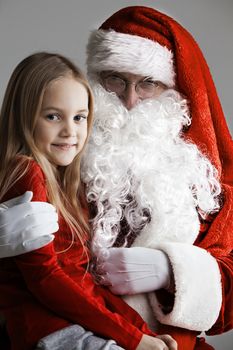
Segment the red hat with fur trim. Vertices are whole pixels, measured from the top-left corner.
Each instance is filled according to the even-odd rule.
[[[170,49],[169,45],[165,46],[160,44],[156,36],[157,32],[150,29],[148,20],[144,23],[142,14],[139,7],[131,7],[119,11],[102,24],[99,30],[93,32],[90,38],[88,48],[88,67],[89,73],[97,72],[105,70],[113,70],[121,72],[129,72],[140,75],[153,77],[155,79],[161,81],[166,85],[170,87],[174,86],[175,80],[175,75],[173,67],[173,55]]]
[[[179,91],[184,94],[189,102],[192,120],[192,124],[186,134],[191,141],[195,142],[214,164],[218,170],[223,181],[233,183],[233,144],[209,69],[199,47],[191,35],[178,23],[170,17],[154,9],[142,6],[132,6],[121,9],[104,22],[99,29],[91,34],[87,48],[87,59],[88,73],[91,77],[100,71],[111,70],[122,72],[128,72],[144,76],[148,76],[161,81],[169,87],[175,87]]]

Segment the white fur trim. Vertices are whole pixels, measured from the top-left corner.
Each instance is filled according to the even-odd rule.
[[[169,257],[172,267],[174,275],[176,289],[175,296],[175,303],[172,311],[168,314],[164,314],[160,305],[156,297],[156,293],[150,293],[150,301],[156,317],[161,323],[198,331],[206,331],[211,328],[217,319],[221,308],[222,300],[221,276],[217,262],[214,257],[210,255],[207,251],[198,247],[191,245],[179,243],[163,243],[152,247],[164,251]]]
[[[144,76],[149,76],[164,83],[169,87],[174,87],[175,75],[173,65],[173,57],[172,52],[165,47],[154,41],[136,35],[132,35],[116,32],[112,30],[96,30],[91,34],[87,48],[87,59],[88,73],[90,76],[94,73],[106,70],[112,70],[122,72],[128,72]]]
[[[180,204],[177,199],[177,208],[173,208],[173,211],[167,212],[164,216],[162,210],[160,216],[152,215],[151,221],[145,226],[135,240],[132,246],[139,247],[150,247],[154,244],[161,242],[166,242],[187,243],[192,244],[196,239],[199,233],[200,228],[200,224],[198,216],[196,209],[193,204],[191,193],[187,192],[186,197],[186,201]],[[181,204],[183,206],[181,209]]]

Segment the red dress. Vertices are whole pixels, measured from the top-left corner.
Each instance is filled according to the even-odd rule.
[[[69,247],[71,240],[71,233],[65,222],[60,217],[59,230],[55,235],[55,240],[44,247],[32,252],[12,258],[5,258],[0,260],[0,307],[6,318],[8,331],[11,341],[11,350],[32,350],[40,338],[66,326],[76,323],[100,336],[113,339],[121,346],[126,349],[135,349],[141,339],[143,333],[154,335],[147,327],[145,323],[139,315],[123,301],[103,287],[96,285],[87,269],[87,257],[80,242],[77,238],[71,247],[63,253],[56,253]],[[23,194],[27,190],[33,191],[33,201],[47,201],[45,179],[41,169],[36,162],[31,161],[29,169],[24,177],[20,179],[7,195],[4,200]]]

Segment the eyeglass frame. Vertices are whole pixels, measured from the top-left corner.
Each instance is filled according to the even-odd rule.
[[[149,98],[153,97],[155,93],[157,88],[160,88],[164,90],[168,89],[168,88],[165,84],[160,81],[154,80],[150,76],[142,78],[142,79],[137,82],[132,82],[120,76],[118,72],[116,72],[112,71],[112,72],[107,73],[106,77],[105,74],[107,72],[101,72],[100,75],[101,80],[102,84],[107,91],[115,93],[117,96],[121,96],[126,90],[128,85],[135,85],[135,90],[139,97],[142,98]],[[124,86],[123,90],[118,92],[107,88],[107,84],[106,81],[108,78],[112,78],[112,76],[116,78],[124,84]],[[144,94],[137,90],[138,85],[140,89],[140,84],[147,81],[154,87],[150,94]],[[142,91],[143,93],[143,88]]]

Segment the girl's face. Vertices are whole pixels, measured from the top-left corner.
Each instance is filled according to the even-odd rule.
[[[88,99],[88,94],[85,87],[72,77],[67,76],[54,81],[49,84],[45,91],[41,107],[36,124],[34,137],[35,143],[39,149],[48,159],[52,163],[57,166],[66,166],[70,164],[78,153],[82,150],[84,144],[87,136]]]

